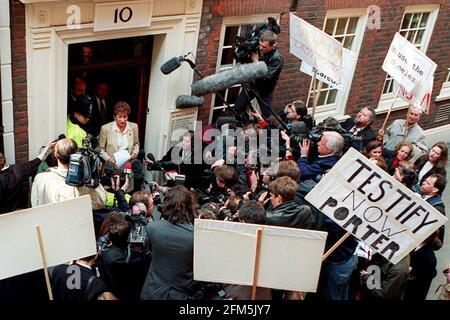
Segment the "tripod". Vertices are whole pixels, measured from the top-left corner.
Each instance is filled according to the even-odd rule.
[[[260,106],[261,107],[265,108],[264,110],[268,111],[272,114],[271,115],[275,117],[279,123],[288,134],[291,134],[290,130],[286,125],[279,117],[261,97],[258,92],[249,85],[249,83],[244,83],[240,85],[242,85],[242,89],[245,95],[246,100],[247,102],[247,106],[250,106],[250,108],[254,108],[251,105],[251,100],[249,96],[249,92],[253,93],[252,94],[257,100]],[[263,119],[266,120],[267,122],[267,119]]]

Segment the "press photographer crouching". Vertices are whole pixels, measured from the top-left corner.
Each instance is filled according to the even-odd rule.
[[[100,272],[100,277],[107,285],[110,290],[121,300],[139,300],[139,298],[146,275],[151,262],[151,253],[145,242],[147,237],[147,222],[152,219],[153,205],[153,199],[151,193],[144,191],[134,193],[130,200],[130,210],[123,212],[111,212],[104,221],[100,232],[101,236],[98,241],[99,249],[99,254],[96,262]]]

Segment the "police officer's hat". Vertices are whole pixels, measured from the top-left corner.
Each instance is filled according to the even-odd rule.
[[[77,112],[86,117],[90,118],[92,115],[92,102],[91,98],[87,95],[81,95],[76,98],[75,109],[74,107],[74,112]]]

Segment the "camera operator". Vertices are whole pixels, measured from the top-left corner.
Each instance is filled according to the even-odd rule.
[[[267,29],[266,31],[262,32],[259,41],[259,53],[253,52],[252,51],[251,58],[253,62],[264,61],[269,69],[266,77],[262,79],[258,79],[249,84],[251,88],[250,93],[245,90],[241,90],[234,107],[238,113],[242,113],[246,111],[252,99],[256,97],[255,93],[257,93],[261,100],[257,99],[262,111],[263,116],[267,119],[271,114],[267,108],[271,109],[272,101],[272,94],[279,78],[284,62],[277,48],[277,34]]]
[[[361,152],[363,151],[368,142],[375,140],[376,136],[371,127],[371,125],[375,119],[375,112],[372,108],[364,107],[358,113],[354,118],[350,118],[345,121],[342,125],[343,129],[350,133],[352,138],[351,142],[351,146]]]
[[[316,181],[337,163],[341,156],[344,145],[344,138],[339,133],[332,131],[324,131],[317,145],[318,151],[318,158],[311,163],[307,162],[311,144],[310,140],[305,138],[300,145],[301,155],[297,162],[299,168],[301,173],[301,181],[309,180],[310,179]]]
[[[77,151],[77,146],[74,140],[70,139],[61,139],[56,144],[54,150],[55,156],[57,160],[57,167],[50,168],[47,172],[44,172],[37,175],[33,183],[31,191],[31,203],[33,207],[50,203],[53,203],[76,198],[83,195],[89,194],[91,197],[92,209],[95,210],[100,209],[105,207],[107,197],[106,192],[102,185],[100,183],[97,188],[89,188],[84,186],[80,187],[76,187],[66,184],[66,177],[68,172],[70,157],[73,154]]]
[[[96,264],[99,269],[100,277],[115,296],[122,300],[139,300],[140,293],[149,267],[150,259],[146,259],[146,252],[141,255],[134,254],[130,254],[129,241],[130,234],[132,231],[132,227],[130,223],[123,214],[116,214],[107,227],[107,238],[109,242],[100,249]]]
[[[35,175],[39,166],[48,154],[48,151],[56,144],[53,142],[48,142],[46,146],[34,160],[21,164],[15,164],[10,166],[6,165],[6,160],[3,154],[0,152],[0,163],[4,164],[0,167],[0,214],[14,211],[19,209],[23,194],[22,184],[26,182],[29,177]]]

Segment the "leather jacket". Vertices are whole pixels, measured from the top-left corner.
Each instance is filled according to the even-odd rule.
[[[272,93],[275,87],[280,75],[284,62],[277,48],[275,48],[266,55],[260,56],[259,61],[264,61],[268,67],[268,71],[267,76],[261,79],[255,80],[255,85],[260,95],[268,95]]]

